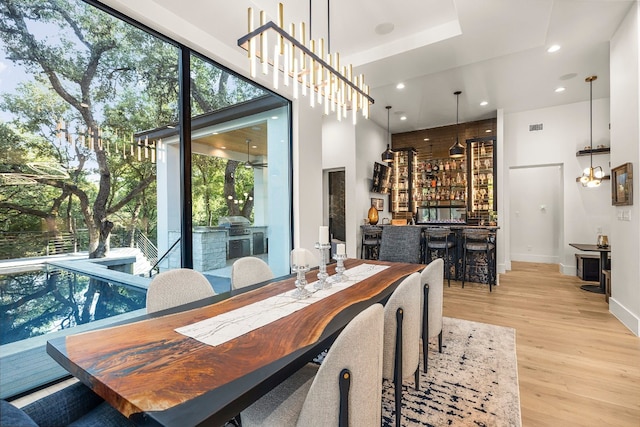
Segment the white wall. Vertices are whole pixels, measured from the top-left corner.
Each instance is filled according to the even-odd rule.
[[[640,332],[640,258],[640,199],[639,194],[640,180],[640,107],[640,3],[636,2],[611,40],[610,48],[611,84],[610,92],[611,100],[611,133],[612,147],[611,160],[614,167],[627,162],[632,162],[634,176],[633,205],[614,208],[610,237],[612,248],[612,269],[611,273],[612,295],[609,301],[610,311],[638,336]],[[624,213],[630,215],[630,221],[619,220],[618,215]]]
[[[332,115],[324,117],[322,128],[322,166],[325,171],[325,183],[328,183],[327,174],[329,170],[344,169],[345,175],[345,226],[346,252],[349,257],[355,257],[355,238],[353,225],[355,212],[354,206],[355,190],[353,184],[356,175],[355,156],[355,128],[350,119],[339,121]],[[328,184],[322,189],[325,199],[323,218],[325,225],[329,225],[328,212]]]
[[[323,149],[322,156],[323,168],[327,170],[345,168],[345,198],[346,244],[348,257],[358,257],[360,253],[360,226],[371,204],[371,197],[383,198],[385,202],[385,211],[380,212],[380,221],[385,217],[390,218],[387,203],[389,197],[370,192],[373,170],[374,161],[380,162],[380,156],[386,147],[387,132],[372,121],[360,119],[355,127],[350,120],[339,121],[332,116],[324,117],[322,132]]]
[[[294,248],[303,247],[315,251],[314,246],[319,236],[318,231],[320,226],[324,224],[323,209],[322,164],[322,117],[319,109],[312,109],[305,105],[294,101],[293,110],[293,166],[294,170],[293,183],[293,202]]]
[[[599,188],[585,188],[575,180],[589,164],[589,157],[576,157],[576,152],[589,144],[589,101],[555,107],[509,114],[505,114],[504,123],[504,164],[500,166],[502,171],[507,171],[511,168],[540,165],[562,165],[564,171],[563,184],[562,229],[563,234],[559,254],[561,271],[565,274],[575,275],[575,250],[568,243],[596,243],[597,234],[611,234],[611,226],[613,211],[610,200],[610,181],[604,181]],[[609,99],[595,99],[593,103],[593,145],[610,145],[609,130]],[[499,185],[506,190],[505,199],[527,197],[525,189],[510,188],[504,172],[499,179]],[[606,174],[610,172],[608,155],[594,156],[594,166],[602,166]],[[543,124],[543,131],[529,132],[529,124]],[[512,231],[508,225],[505,229],[505,238],[509,241]],[[585,82],[585,91],[589,87]]]

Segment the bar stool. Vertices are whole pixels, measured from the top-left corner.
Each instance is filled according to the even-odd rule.
[[[462,287],[464,288],[465,281],[468,274],[467,267],[469,263],[468,259],[474,258],[472,263],[475,268],[479,263],[480,254],[484,253],[486,257],[487,278],[491,293],[495,278],[495,242],[493,238],[494,234],[488,230],[484,229],[463,229],[462,233],[463,239],[463,268]]]
[[[425,237],[426,241],[425,246],[425,264],[428,264],[434,260],[434,258],[444,258],[444,267],[447,277],[448,285],[450,288],[451,263],[449,250],[455,247],[454,236],[449,227],[432,227],[425,229]]]
[[[361,255],[361,259],[378,259],[379,250],[380,246],[382,231],[382,227],[378,226],[368,225],[363,225],[362,228]]]

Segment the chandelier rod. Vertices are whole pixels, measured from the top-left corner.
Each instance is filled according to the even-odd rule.
[[[327,0],[327,53],[330,54],[331,52],[331,44],[330,39],[331,41],[330,34],[330,0]]]
[[[590,147],[591,151],[590,160],[590,166],[592,170],[593,168],[593,132],[592,105],[592,89],[593,79],[590,79],[589,84],[590,82]]]
[[[248,44],[251,39],[256,37],[268,30],[273,30],[297,48],[318,62],[321,66],[330,71],[333,75],[337,77],[353,89],[360,95],[367,99],[369,103],[373,104],[375,102],[372,97],[348,79],[343,77],[341,73],[323,59],[309,49],[303,44],[293,37],[286,31],[272,21],[270,21],[265,24],[257,28],[240,38],[237,43],[239,47],[248,50]]]

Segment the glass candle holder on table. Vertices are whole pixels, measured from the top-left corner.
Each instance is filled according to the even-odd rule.
[[[325,243],[317,242],[314,247],[320,251],[321,258],[319,266],[319,271],[317,275],[318,280],[313,287],[317,290],[328,289],[331,287],[331,282],[327,280],[329,276],[327,272],[326,267],[328,261],[327,256],[327,250],[331,248],[331,244]]]
[[[292,293],[293,298],[302,299],[309,297],[312,293],[305,288],[308,283],[306,279],[306,274],[310,269],[308,260],[306,258],[306,254],[304,249],[294,249],[291,253],[291,257],[292,271],[296,273],[297,276],[295,282],[296,290]]]

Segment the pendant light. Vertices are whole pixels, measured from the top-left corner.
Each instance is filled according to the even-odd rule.
[[[585,169],[581,178],[580,181],[584,187],[589,187],[591,188],[599,186],[604,175],[602,167],[598,166],[594,168],[593,165],[593,133],[592,126],[593,128],[592,99],[592,84],[597,78],[597,76],[589,76],[584,80],[590,84],[590,167]]]
[[[394,154],[392,150],[390,148],[391,137],[390,130],[390,112],[391,106],[386,106],[388,118],[387,130],[388,136],[387,134],[388,138],[387,148],[382,154],[382,161],[386,163],[390,163],[393,162],[394,158]]]
[[[457,91],[453,93],[456,97],[456,140],[455,144],[451,146],[449,150],[449,154],[451,158],[460,158],[464,156],[464,152],[465,150],[463,145],[459,141],[459,128],[458,124],[459,118],[458,114],[459,112],[459,95],[463,92]]]

